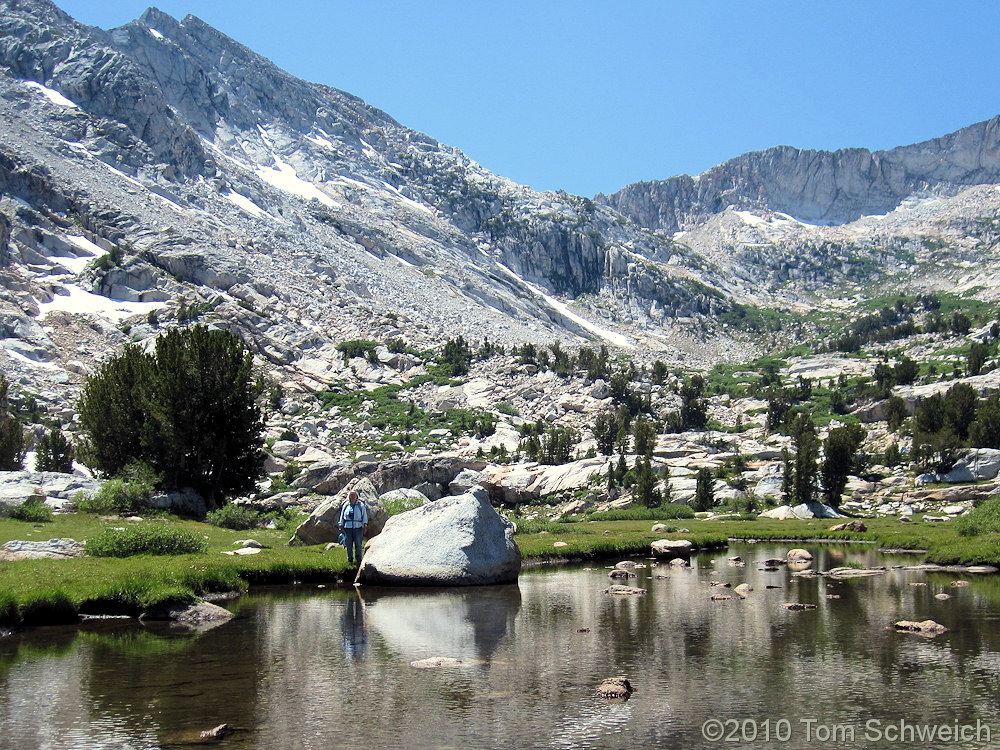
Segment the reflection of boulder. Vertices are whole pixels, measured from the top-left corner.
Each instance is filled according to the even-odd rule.
[[[365,604],[365,620],[369,628],[375,632],[394,650],[408,660],[444,657],[463,659],[486,659],[495,651],[504,635],[511,629],[521,604],[521,594],[516,584],[468,588],[426,589],[418,591],[410,589],[362,587],[358,589]]]
[[[206,601],[198,601],[192,604],[176,603],[168,603],[154,606],[146,610],[140,617],[140,621],[147,623],[151,621],[165,621],[192,631],[202,632],[218,626],[228,621],[234,617],[233,613],[219,606]]]
[[[386,585],[481,585],[516,581],[520,569],[521,555],[515,541],[513,524],[499,516],[491,505],[484,490],[478,489],[466,494],[441,500],[389,518],[379,537],[370,540],[358,573],[358,581],[365,584]]]

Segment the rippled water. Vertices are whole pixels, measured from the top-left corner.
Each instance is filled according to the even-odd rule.
[[[238,619],[197,636],[114,621],[78,628],[40,628],[0,641],[0,748],[145,748],[183,746],[207,729],[227,721],[237,730],[216,748],[496,747],[582,748],[817,747],[983,747],[1000,745],[1000,579],[970,577],[971,587],[952,588],[955,575],[892,571],[883,576],[841,582],[793,578],[786,568],[764,573],[757,561],[784,555],[787,546],[733,545],[727,552],[697,557],[691,570],[646,569],[627,583],[647,589],[646,596],[623,599],[601,593],[610,583],[604,566],[540,568],[523,572],[518,585],[458,590],[284,589],[255,594],[232,604]],[[852,560],[866,564],[907,564],[906,558],[878,558],[870,547],[810,545],[820,571]],[[594,696],[603,677],[627,676],[637,690],[629,701],[615,704]],[[886,630],[895,620],[928,618],[951,628],[934,639]],[[746,600],[712,601],[712,580],[751,584],[755,589]],[[410,663],[432,657],[461,659],[459,666],[420,670]],[[964,737],[927,741],[918,735],[941,726]],[[817,610],[794,612],[781,608],[788,600],[817,604]],[[746,568],[729,567],[726,556],[742,554]]]

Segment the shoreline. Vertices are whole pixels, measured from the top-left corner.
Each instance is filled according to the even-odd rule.
[[[355,571],[341,548],[289,547],[284,531],[233,532],[173,517],[165,523],[193,528],[210,539],[210,550],[205,554],[157,557],[107,558],[80,557],[62,560],[29,560],[0,563],[0,637],[23,627],[78,623],[81,616],[126,616],[135,618],[158,605],[216,599],[221,594],[242,595],[259,586],[305,583],[351,586]],[[901,526],[893,519],[874,519],[866,532],[832,531],[807,521],[687,521],[688,528],[652,533],[650,521],[618,521],[551,524],[547,530],[516,536],[525,569],[651,554],[650,544],[657,539],[689,539],[698,551],[724,548],[732,543],[823,544],[863,544],[875,546],[881,554],[908,554],[932,570],[989,574],[1000,564],[1000,545],[993,536],[961,537],[951,527],[927,524]],[[80,517],[59,526],[0,526],[0,541],[32,530],[35,534],[55,532],[86,539],[100,524],[99,519]],[[262,554],[222,557],[248,533],[266,542]]]

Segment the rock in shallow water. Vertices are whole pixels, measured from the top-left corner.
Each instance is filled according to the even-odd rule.
[[[199,601],[192,604],[168,603],[150,608],[140,616],[140,621],[166,621],[187,627],[194,630],[206,630],[228,621],[234,617],[233,613],[217,605],[204,601]]]
[[[643,595],[647,593],[645,589],[641,588],[617,584],[613,584],[608,588],[603,590],[603,593],[618,596],[630,596]]]
[[[948,628],[932,620],[928,619],[920,622],[910,621],[897,621],[894,626],[897,631],[912,632],[924,635],[935,635],[946,632]]]
[[[631,685],[628,679],[621,677],[616,677],[603,680],[598,687],[596,693],[598,697],[609,699],[616,699],[627,700],[635,690]]]

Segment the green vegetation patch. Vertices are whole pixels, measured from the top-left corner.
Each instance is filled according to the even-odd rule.
[[[670,503],[662,506],[650,508],[644,507],[636,507],[592,513],[589,518],[594,521],[625,521],[658,520],[691,519],[695,518],[695,512],[691,507],[682,504]]]
[[[189,531],[161,524],[152,524],[123,527],[108,528],[85,542],[86,553],[95,557],[116,557],[121,558],[139,555],[171,555],[192,554],[206,552],[208,548],[207,540]]]
[[[42,498],[30,498],[19,505],[7,507],[6,513],[10,518],[24,522],[35,523],[50,523],[52,520],[52,512],[50,507],[46,504]]]
[[[967,515],[957,518],[955,522],[955,528],[961,537],[976,537],[982,535],[1000,535],[1000,497],[993,497],[983,501]]]
[[[205,519],[209,524],[221,528],[240,531],[262,528],[273,522],[274,527],[290,532],[302,522],[306,516],[303,512],[286,509],[264,512],[242,505],[228,504],[207,514]]]
[[[339,407],[343,414],[357,420],[364,418],[374,427],[388,434],[397,433],[395,437],[403,446],[424,444],[428,440],[430,431],[436,429],[448,429],[457,434],[475,432],[490,434],[495,427],[495,419],[484,411],[455,408],[442,411],[429,412],[420,408],[414,403],[398,397],[405,387],[396,385],[387,385],[368,391],[327,391],[317,394],[325,409]],[[372,406],[367,410],[363,409],[365,402],[371,402]]]

